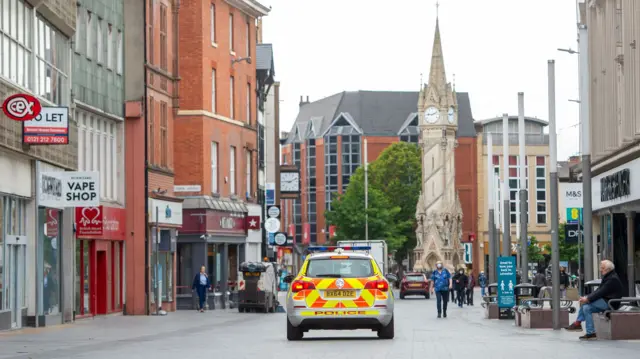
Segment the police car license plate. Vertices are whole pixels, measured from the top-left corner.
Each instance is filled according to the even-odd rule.
[[[354,290],[326,290],[325,293],[325,297],[328,298],[355,298],[356,294]]]
[[[414,283],[416,284],[410,284],[410,287],[421,287],[422,285],[418,283]]]

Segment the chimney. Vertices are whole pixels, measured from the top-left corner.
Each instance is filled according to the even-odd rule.
[[[306,104],[310,103],[309,100],[309,96],[306,97],[306,101],[304,100],[304,96],[301,95],[300,97],[300,101],[299,106],[301,107]]]
[[[258,44],[262,44],[263,40],[262,39],[262,19],[261,17],[257,19],[256,30],[256,43]]]

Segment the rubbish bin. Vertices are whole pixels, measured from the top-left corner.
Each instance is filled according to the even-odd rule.
[[[595,279],[590,281],[589,281],[584,284],[584,296],[587,296],[592,293],[599,287],[601,283],[601,279]]]
[[[522,305],[522,302],[526,300],[535,298],[536,286],[532,284],[528,283],[522,283],[514,286],[514,292],[515,296],[516,306]]]
[[[497,290],[498,284],[496,283],[490,283],[487,288],[487,292],[488,296],[497,296]]]

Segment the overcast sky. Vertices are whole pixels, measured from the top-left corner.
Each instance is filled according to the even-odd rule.
[[[272,7],[271,13],[263,19],[263,42],[272,43],[274,49],[276,78],[281,84],[281,130],[289,132],[297,114],[300,95],[309,96],[311,102],[342,91],[372,90],[403,91],[419,91],[421,72],[426,82],[428,76],[436,16],[436,0],[259,0],[265,5]],[[558,160],[564,160],[579,151],[578,130],[579,105],[568,99],[578,99],[578,56],[560,52],[556,48],[576,48],[576,0],[440,0],[439,15],[447,79],[452,83],[454,73],[456,91],[469,93],[475,121],[510,113],[517,116],[517,92],[525,92],[525,115],[548,120],[547,60],[556,59],[556,113],[559,141]]]

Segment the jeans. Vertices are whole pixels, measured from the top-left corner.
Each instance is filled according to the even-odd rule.
[[[585,321],[586,330],[587,334],[594,334],[595,330],[593,321],[592,314],[596,313],[600,313],[605,311],[609,309],[608,304],[603,299],[599,299],[592,303],[584,304],[580,307],[578,314],[577,321]]]
[[[485,295],[485,288],[486,288],[485,286],[481,286],[481,296],[484,297]]]
[[[207,298],[207,288],[204,286],[198,286],[196,289],[198,297],[199,297],[199,308],[200,310],[205,309],[205,305]]]
[[[448,290],[445,290],[441,291],[436,291],[435,294],[436,294],[437,308],[438,314],[442,313],[443,310],[446,315],[447,310],[447,306],[449,298],[449,292]]]

